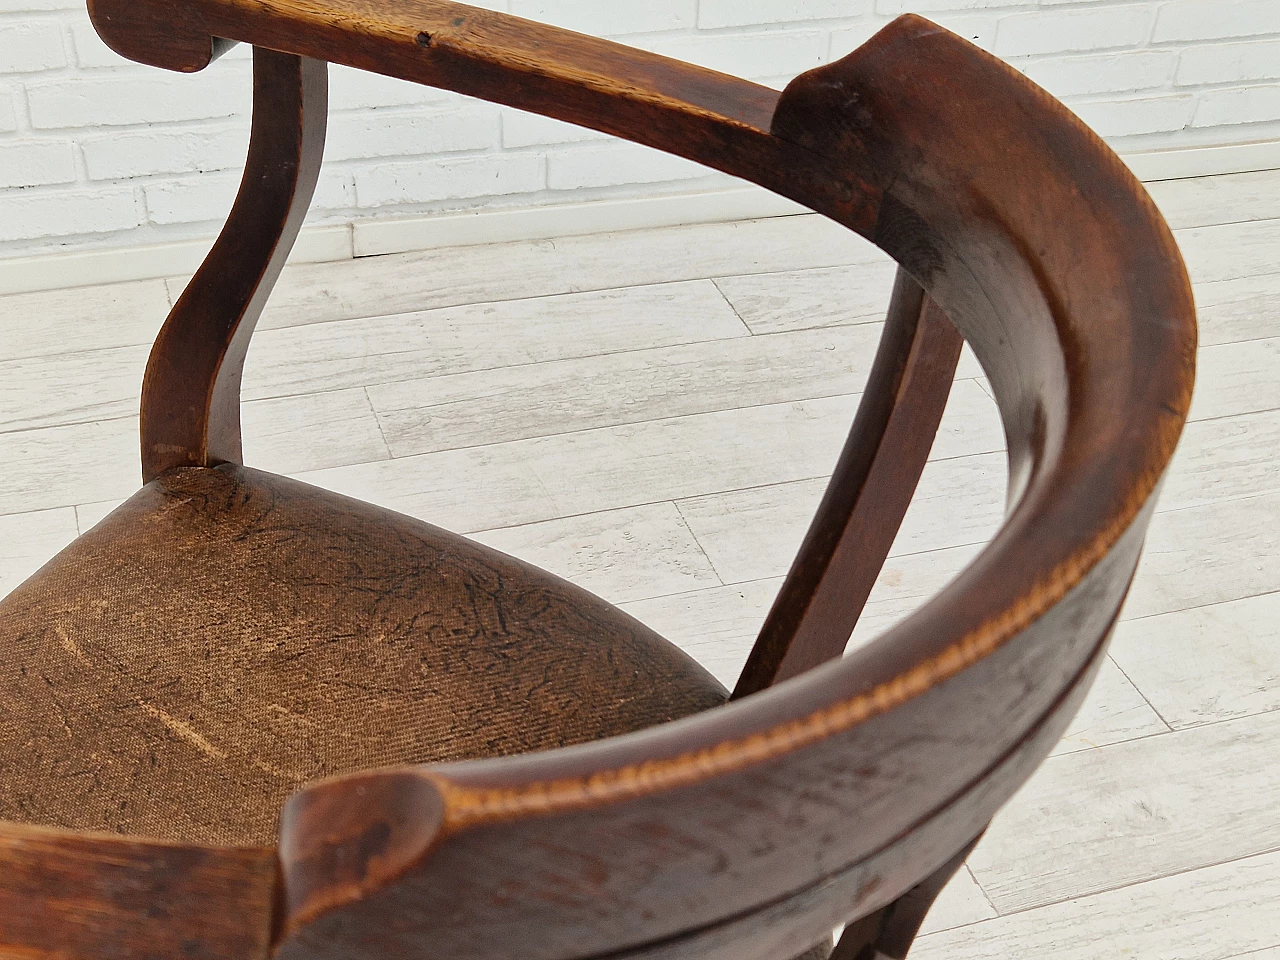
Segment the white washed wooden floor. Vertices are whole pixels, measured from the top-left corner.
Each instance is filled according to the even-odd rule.
[[[538,563],[616,602],[682,645],[730,685],[804,531],[849,424],[873,354],[893,270],[872,247],[813,216],[470,248],[289,268],[254,340],[245,381],[247,462],[417,515]],[[1162,183],[1152,187],[1187,255],[1201,310],[1200,380],[1192,416],[1111,655],[1089,704],[1052,759],[1002,815],[935,910],[913,955],[921,960],[1227,960],[1280,960],[1280,313],[1280,172]],[[0,594],[10,589],[138,486],[136,405],[147,349],[182,280],[0,298]],[[1003,437],[976,363],[966,357],[921,489],[855,638],[863,640],[915,608],[972,557],[1000,520],[1004,487]]]

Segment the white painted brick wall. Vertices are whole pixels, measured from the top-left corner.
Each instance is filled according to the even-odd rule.
[[[14,94],[12,88],[5,86],[0,86],[0,133],[14,130],[16,125],[15,113],[13,108]]]
[[[901,11],[921,12],[1003,57],[1060,97],[1124,152],[1280,139],[1280,0],[644,0],[485,0],[482,5],[592,33],[774,85],[849,52]],[[0,0],[0,259],[53,250],[152,243],[212,235],[233,200],[247,142],[250,89],[249,52],[241,47],[200,75],[178,76],[122,61],[96,38],[80,0]],[[330,141],[311,220],[345,222],[455,210],[514,207],[723,189],[733,182],[685,162],[559,123],[383,77],[333,68]]]
[[[0,181],[22,188],[51,184],[75,183],[76,178],[76,165],[73,145],[69,142],[53,142],[30,140],[8,144],[0,143]]]
[[[514,152],[460,157],[436,156],[408,162],[383,162],[355,171],[357,204],[362,208],[383,207],[413,203],[461,200],[499,196],[536,194],[545,186],[545,159],[536,152]]]
[[[1137,3],[1116,7],[1041,9],[1005,17],[998,21],[993,52],[1004,58],[1090,51],[1101,49],[1131,49],[1141,46],[1149,37],[1156,18],[1156,6],[1150,3]]]
[[[66,65],[63,36],[56,22],[18,22],[0,25],[0,73],[23,73],[56,69]]]

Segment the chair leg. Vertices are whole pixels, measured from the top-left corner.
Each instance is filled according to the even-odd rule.
[[[945,886],[960,869],[980,839],[980,835],[940,868],[886,907],[852,923],[846,929],[828,960],[905,960],[910,949],[928,912]]]

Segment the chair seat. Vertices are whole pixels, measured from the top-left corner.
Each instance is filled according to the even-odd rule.
[[[0,819],[213,844],[273,844],[283,799],[306,781],[375,766],[470,759],[552,748],[637,730],[723,704],[723,687],[687,655],[608,603],[534,567],[414,519],[271,474],[229,465],[171,471],[145,487],[0,603]]]

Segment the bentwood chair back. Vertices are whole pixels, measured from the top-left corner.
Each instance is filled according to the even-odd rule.
[[[161,331],[146,373],[142,412],[143,489],[0,604],[0,819],[0,955],[82,957],[778,960],[830,953],[830,930],[845,924],[838,958],[903,957],[931,900],[996,813],[1063,734],[1103,659],[1191,393],[1196,332],[1188,279],[1168,228],[1135,178],[1088,128],[1016,71],[918,16],[902,16],[844,60],[797,77],[782,93],[690,65],[508,16],[435,0],[90,0],[96,29],[122,55],[169,70],[198,71],[234,41],[255,45],[253,135],[243,187],[223,234]],[[324,139],[327,61],[409,79],[599,129],[756,182],[866,236],[901,264],[869,389],[825,498],[732,696],[673,646],[608,604],[545,573],[424,523],[240,465],[239,378],[253,325],[296,235],[316,181]],[[983,363],[1009,443],[1008,517],[985,551],[929,604],[873,642],[840,657],[917,482],[948,393],[963,336]]]

